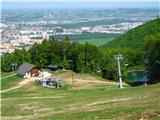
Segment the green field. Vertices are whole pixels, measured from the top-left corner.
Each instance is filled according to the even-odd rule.
[[[4,77],[15,73],[12,72],[1,72],[1,77]]]
[[[2,98],[2,112],[1,110],[2,120],[8,120],[12,119],[27,120],[25,119],[34,120],[92,120],[103,120],[110,119],[121,120],[119,119],[128,120],[138,120],[142,118],[149,120],[156,120],[160,119],[160,84],[136,87],[126,86],[122,89],[118,89],[116,85],[108,85],[100,84],[90,86],[85,88],[81,87],[77,88],[71,88],[71,86],[67,85],[62,88],[58,89],[51,89],[39,86],[36,86],[34,82],[33,82],[21,88],[4,93],[1,94]]]
[[[2,90],[7,89],[13,86],[17,83],[23,79],[24,78],[19,77],[15,75],[12,76],[8,77],[7,77],[3,79],[1,79],[1,88]]]
[[[97,38],[99,39],[94,39],[82,40],[78,40],[80,41],[78,42],[83,44],[87,42],[88,43],[94,45],[98,47],[107,43],[113,40],[115,38]]]

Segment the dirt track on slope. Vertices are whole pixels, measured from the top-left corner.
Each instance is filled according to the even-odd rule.
[[[88,75],[82,75],[75,73],[74,72],[73,77],[74,87],[80,89],[78,88],[83,88],[85,86],[89,86],[101,84],[110,85],[118,85],[118,83],[116,82],[107,81],[103,80],[98,80],[96,77]],[[64,80],[67,84],[72,85],[72,72],[70,71],[66,71],[65,73],[59,74],[52,74],[53,77],[58,78]],[[22,87],[28,83],[31,83],[29,82],[34,81],[34,78],[28,78],[26,79],[25,79],[17,84],[17,85],[5,90],[1,90],[0,93],[3,93],[17,89]]]
[[[55,114],[64,113],[78,112],[86,111],[89,112],[87,111],[92,111],[101,110],[105,108],[101,106],[99,106],[97,105],[104,104],[109,104],[113,102],[119,102],[132,100],[135,98],[133,97],[128,97],[126,98],[122,98],[110,100],[96,102],[92,103],[86,104],[80,107],[71,106],[64,110],[56,111],[54,111],[54,108],[46,108],[38,109],[34,110],[34,114],[33,115],[19,116],[13,116],[11,117],[7,116],[3,116],[2,119],[5,120],[23,120],[21,119],[26,120],[32,120],[37,119],[41,117],[50,116]],[[94,109],[91,107],[95,106]],[[44,111],[48,111],[46,112],[44,112]],[[42,113],[41,111],[42,111],[43,111]]]
[[[82,75],[74,73],[73,78],[75,88],[76,87],[81,87],[87,85],[94,85],[99,84],[103,84],[107,85],[105,84],[112,85],[118,85],[118,83],[113,81],[112,82],[107,80],[98,80],[96,77],[88,75]],[[58,78],[64,80],[67,84],[72,85],[72,75],[71,71],[67,71],[67,72],[60,74],[56,74],[52,75],[53,77]],[[123,83],[124,85],[126,84],[124,83]]]
[[[32,78],[28,78],[26,79],[25,79],[17,84],[17,85],[8,89],[2,90],[1,89],[0,93],[4,93],[10,91],[20,88],[26,84],[34,80]]]

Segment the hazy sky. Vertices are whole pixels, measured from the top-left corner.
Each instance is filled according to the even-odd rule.
[[[124,1],[129,2],[133,1],[131,2],[135,1],[133,2],[138,2],[147,1],[145,2],[150,1],[151,2],[156,1],[160,1],[158,0],[1,0],[4,2],[48,2],[46,1],[51,2],[123,2],[121,1],[125,2]]]
[[[45,9],[49,8],[53,9],[51,8],[106,8],[104,9],[109,8],[159,8],[160,6],[160,0],[1,0],[0,1],[2,1],[2,9],[37,9],[45,8]],[[76,3],[79,2],[78,4]]]

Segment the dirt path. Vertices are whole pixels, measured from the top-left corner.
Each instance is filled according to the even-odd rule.
[[[8,89],[2,90],[1,89],[0,93],[3,93],[14,90],[19,88],[32,81],[34,80],[32,78],[28,78],[26,79],[25,79],[17,84],[17,85]]]
[[[110,82],[97,80],[92,80],[94,81],[90,80],[83,80],[75,79],[75,82],[82,83],[93,83],[106,84],[110,84],[114,85],[118,83],[115,82]]]
[[[88,108],[90,106],[95,106],[103,104],[105,104],[109,103],[114,102],[127,101],[135,98],[133,97],[129,97],[125,98],[114,99],[103,101],[95,102],[87,104]]]
[[[45,96],[43,97],[28,97],[16,98],[12,98],[0,99],[3,101],[9,100],[7,101],[14,100],[25,100],[38,99],[49,99],[58,98],[62,98],[66,96]]]
[[[1,77],[1,80],[15,75],[17,74],[16,73],[3,77]]]

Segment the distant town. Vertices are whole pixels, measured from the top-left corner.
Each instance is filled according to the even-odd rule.
[[[13,11],[8,10],[4,11],[2,15],[2,19],[0,25],[1,38],[0,39],[0,54],[8,53],[12,53],[16,49],[23,49],[23,48],[28,50],[35,43],[41,43],[45,39],[49,39],[50,36],[64,36],[70,36],[75,36],[73,40],[81,40],[81,36],[83,37],[84,35],[89,34],[87,39],[94,35],[95,33],[97,38],[97,34],[101,34],[100,38],[107,39],[106,36],[113,37],[113,35],[121,34],[142,24],[150,20],[154,19],[157,13],[156,9],[151,10],[147,10],[143,9],[139,10],[133,14],[133,9],[122,9],[108,10],[110,9],[102,10],[82,10],[84,9],[76,11],[72,10],[38,10],[40,11],[34,10],[24,10],[20,11],[12,10]],[[57,39],[63,39],[61,37]],[[83,38],[83,40],[85,39],[87,38]]]
[[[1,36],[1,54],[5,53],[9,53],[14,52],[15,49],[23,49],[21,48],[29,49],[35,42],[40,43],[41,43],[43,39],[49,39],[50,36],[63,35],[67,35],[82,34],[86,32],[89,33],[119,33],[119,34],[123,33],[140,25],[144,23],[142,22],[138,22],[132,23],[126,22],[115,24],[107,25],[103,25],[89,26],[72,29],[70,28],[66,29],[61,27],[38,27],[44,25],[59,24],[59,22],[57,21],[31,21],[29,22],[11,22],[7,24],[1,23],[0,26],[2,35]],[[67,23],[71,23],[71,21],[63,21],[62,24]],[[18,26],[22,26],[21,28]]]

